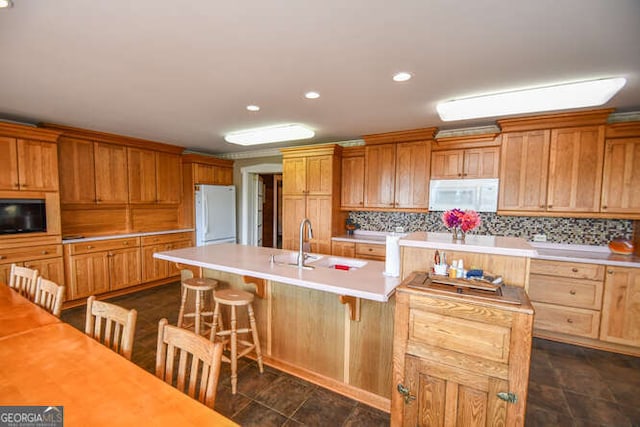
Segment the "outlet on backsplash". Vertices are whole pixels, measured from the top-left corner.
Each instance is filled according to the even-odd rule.
[[[546,234],[535,234],[533,237],[533,241],[536,242],[545,242],[547,241],[547,237]]]
[[[396,226],[395,228],[395,232],[398,233],[404,233],[405,231],[404,227],[402,226]]]

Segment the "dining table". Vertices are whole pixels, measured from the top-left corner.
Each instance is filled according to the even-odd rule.
[[[237,426],[234,422],[161,380],[48,312],[20,295],[0,282],[0,406],[33,406],[62,407],[65,426],[90,426],[110,425],[128,426],[146,424],[158,426]]]

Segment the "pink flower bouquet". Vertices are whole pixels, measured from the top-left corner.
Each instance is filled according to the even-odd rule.
[[[477,212],[472,210],[464,211],[456,208],[451,210],[445,211],[442,216],[442,221],[447,228],[454,229],[460,229],[465,233],[474,229],[481,223],[480,215]]]

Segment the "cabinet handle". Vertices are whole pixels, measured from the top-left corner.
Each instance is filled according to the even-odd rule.
[[[604,210],[608,209],[607,208],[606,204],[605,206],[602,206],[603,211]]]
[[[614,271],[609,269],[608,271],[607,269],[607,273],[609,274],[613,274],[614,272]]]
[[[27,185],[29,184],[23,183],[22,182],[21,187],[26,188],[29,186]]]
[[[505,401],[509,403],[517,403],[517,396],[515,393],[511,392],[500,392],[496,394],[498,398]]]
[[[578,272],[578,268],[574,268],[576,267],[572,268],[572,272],[577,273]]]
[[[2,260],[6,258],[4,255],[0,255],[0,260]]]
[[[130,245],[129,244],[129,243],[130,242],[126,241],[122,243],[126,246]]]
[[[544,209],[545,207],[545,205],[540,205],[540,208]]]
[[[402,384],[401,383],[397,385],[397,390],[403,397],[406,405],[412,403],[410,402],[416,399],[416,397],[415,396],[410,394],[410,390]]]
[[[48,254],[48,251],[46,250],[44,250],[40,252],[42,253],[40,254],[44,255]]]
[[[573,322],[574,321],[570,318],[567,318],[567,323],[572,324]]]
[[[576,295],[576,291],[572,289],[569,293],[572,295]]]
[[[548,205],[547,208],[552,208],[553,206],[552,205]]]
[[[371,252],[374,250],[371,248],[369,248],[368,251]]]
[[[88,244],[87,249],[92,249],[95,247],[91,245],[89,245]]]

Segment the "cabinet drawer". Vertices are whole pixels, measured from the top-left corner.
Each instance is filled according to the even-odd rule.
[[[592,280],[603,281],[604,277],[605,267],[602,265],[582,263],[578,263],[555,261],[541,260],[533,259],[531,261],[530,272],[538,274],[571,278]]]
[[[356,257],[361,258],[365,258],[377,260],[384,260],[386,255],[386,246],[382,244],[374,244],[356,243],[355,251]]]
[[[141,238],[141,245],[144,246],[164,243],[175,242],[185,240],[192,240],[192,232],[180,232],[182,233],[161,234],[157,235],[143,236]]]
[[[139,246],[139,237],[134,237],[132,238],[113,239],[105,240],[84,242],[71,244],[70,253],[73,255],[105,251]]]
[[[572,307],[599,310],[601,309],[602,301],[603,283],[595,281],[557,277],[535,274],[531,274],[529,284],[528,294],[533,301],[563,305]]]
[[[535,329],[543,330],[573,335],[590,338],[598,338],[599,333],[600,315],[599,311],[568,307],[559,306],[537,302],[533,302],[535,310],[534,325]]]
[[[62,245],[45,245],[26,248],[17,248],[2,250],[0,250],[0,263],[12,263],[32,260],[49,258],[62,256]]]

